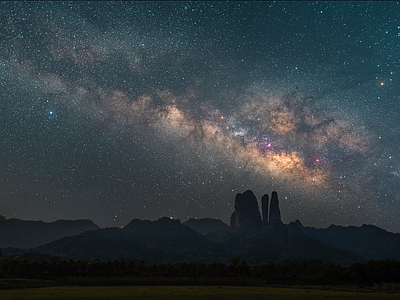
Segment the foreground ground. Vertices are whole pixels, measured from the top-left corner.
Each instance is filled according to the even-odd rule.
[[[399,299],[399,294],[364,292],[334,291],[330,290],[306,289],[267,287],[240,287],[218,286],[122,286],[100,287],[87,287],[65,286],[63,287],[48,287],[0,290],[0,299],[4,300],[27,299],[99,299],[171,299],[175,300],[184,299],[255,299],[267,299],[271,300],[278,299],[339,299],[343,300],[350,299]]]

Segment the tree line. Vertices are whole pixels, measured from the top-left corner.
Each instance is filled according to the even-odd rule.
[[[41,260],[35,259],[29,260],[14,256],[1,256],[0,261],[0,278],[22,278],[59,280],[66,283],[87,285],[138,284],[199,284],[254,285],[283,284],[314,285],[360,285],[364,286],[381,285],[385,283],[400,284],[400,262],[392,259],[377,261],[372,260],[366,263],[356,263],[349,266],[342,266],[331,261],[326,263],[319,260],[309,260],[296,263],[287,258],[277,264],[270,261],[256,265],[247,265],[246,261],[237,256],[232,257],[229,264],[217,263],[190,263],[180,262],[176,263],[162,262],[155,264],[149,264],[142,260],[137,261],[133,260],[117,259],[110,261],[73,259],[67,260],[56,257]]]

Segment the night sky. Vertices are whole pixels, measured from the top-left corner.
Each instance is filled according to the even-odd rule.
[[[123,226],[135,218],[155,220],[164,216],[186,220],[190,218],[218,218],[227,223],[234,209],[235,194],[251,189],[259,200],[264,193],[278,192],[283,221],[287,223],[298,219],[306,226],[352,225],[373,224],[394,232],[400,232],[400,5],[395,2],[116,2],[57,2],[1,2],[0,8],[0,215],[10,218],[51,221],[59,219],[90,219],[100,226]]]

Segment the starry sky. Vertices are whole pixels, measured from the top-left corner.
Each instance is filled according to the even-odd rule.
[[[283,221],[287,223],[298,219],[306,226],[352,225],[373,224],[394,232],[400,232],[400,16],[400,5],[395,1],[297,2],[56,2],[0,2],[0,214],[10,218],[51,221],[58,219],[90,219],[100,226],[123,226],[135,218],[155,220],[164,216],[186,220],[190,218],[218,218],[227,223],[234,209],[234,196],[251,188],[259,200],[264,193],[278,192]]]

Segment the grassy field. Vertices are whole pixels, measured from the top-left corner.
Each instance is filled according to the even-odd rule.
[[[0,290],[0,300],[31,299],[131,299],[163,299],[167,300],[192,299],[245,299],[249,300],[256,299],[266,299],[270,300],[279,299],[339,299],[343,300],[350,299],[399,299],[399,294],[350,292],[309,289],[279,288],[275,287],[238,287],[216,286],[127,286],[120,287],[118,286],[106,287],[81,287],[68,286],[64,287],[47,287],[15,289]]]
[[[32,288],[47,287],[59,285],[55,281],[47,280],[25,279],[15,278],[13,279],[0,279],[0,296],[1,294],[1,290],[10,289],[21,289]]]

